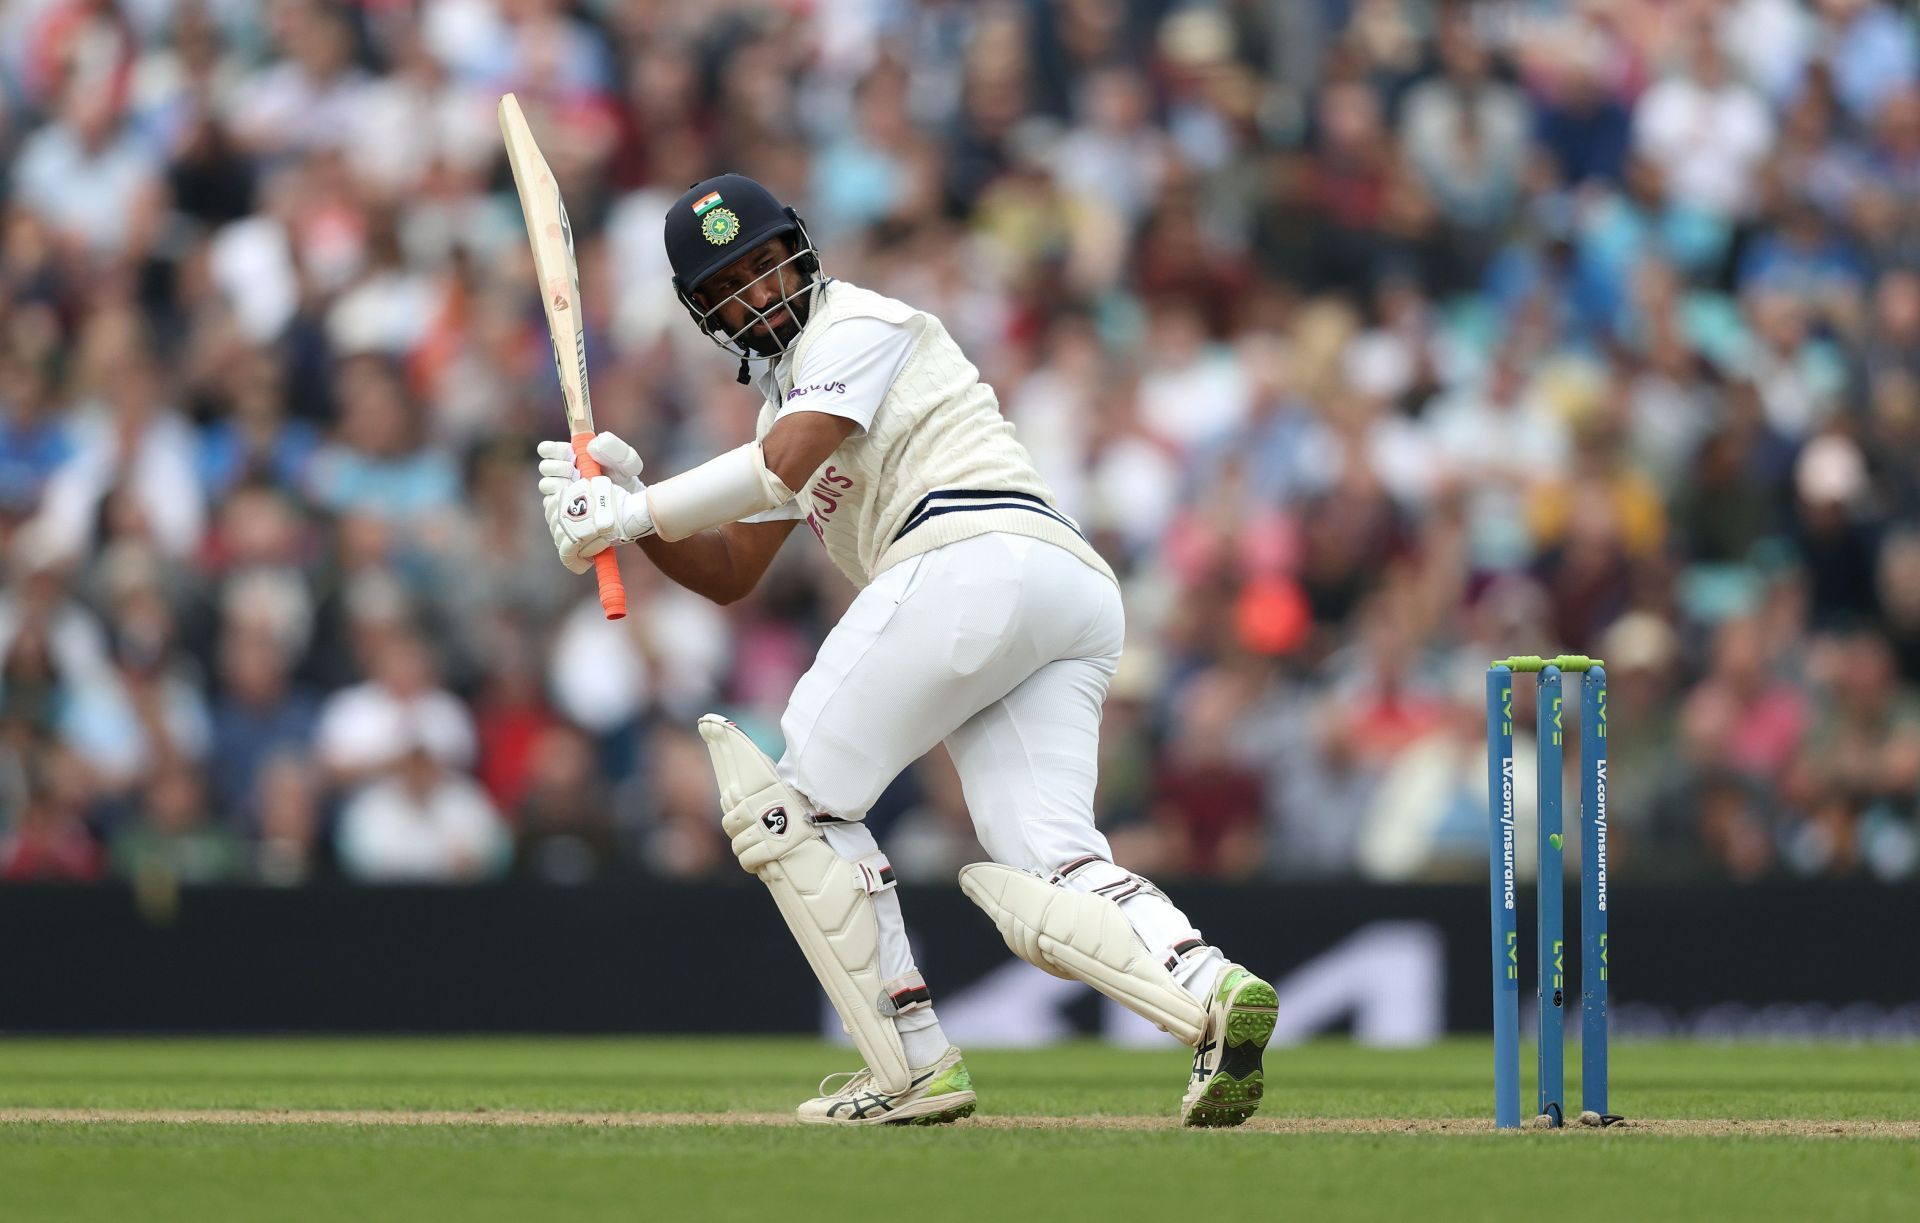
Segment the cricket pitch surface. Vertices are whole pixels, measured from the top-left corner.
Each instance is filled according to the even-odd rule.
[[[853,1066],[851,1051],[804,1040],[575,1038],[0,1039],[0,1210],[7,1219],[462,1218],[846,1220],[850,1201],[911,1203],[911,1220],[991,1219],[1017,1211],[1052,1218],[1179,1220],[1216,1201],[1240,1218],[1361,1219],[1402,1212],[1426,1220],[1492,1218],[1541,1202],[1565,1218],[1882,1218],[1903,1213],[1920,1184],[1920,1045],[1616,1043],[1610,1104],[1628,1120],[1607,1129],[1495,1133],[1490,1122],[1490,1046],[1467,1039],[1416,1050],[1376,1050],[1334,1040],[1269,1051],[1265,1110],[1238,1131],[1184,1131],[1171,1121],[1187,1064],[1182,1049],[1132,1050],[1087,1043],[1042,1050],[969,1050],[980,1112],[950,1127],[830,1130],[793,1124],[790,1111],[824,1073]]]

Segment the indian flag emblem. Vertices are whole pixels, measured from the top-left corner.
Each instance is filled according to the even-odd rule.
[[[718,190],[707,194],[692,204],[692,209],[697,217],[701,217],[709,210],[722,203],[722,197]]]
[[[716,246],[724,246],[739,235],[742,226],[736,214],[729,209],[721,207],[712,209],[700,219],[701,232],[707,241]]]

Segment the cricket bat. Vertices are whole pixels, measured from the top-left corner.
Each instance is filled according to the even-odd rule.
[[[551,169],[537,145],[515,96],[509,92],[500,99],[498,116],[531,247],[577,469],[584,479],[602,474],[600,466],[587,454],[587,445],[595,435],[590,403],[578,273],[570,223]],[[608,620],[626,616],[626,594],[612,546],[593,557],[601,604]]]

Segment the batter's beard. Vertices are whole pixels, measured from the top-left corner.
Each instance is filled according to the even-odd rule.
[[[790,318],[775,328],[771,336],[767,335],[759,325],[755,324],[744,341],[746,346],[759,356],[772,358],[782,354],[792,345],[802,327]]]
[[[750,350],[763,357],[775,357],[784,353],[796,340],[810,313],[813,286],[809,284],[784,305],[790,317],[778,325],[769,336],[758,322],[750,327],[742,341]],[[776,307],[771,313],[778,313],[780,307]]]

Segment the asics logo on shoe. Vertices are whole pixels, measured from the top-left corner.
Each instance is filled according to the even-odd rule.
[[[839,1116],[849,1109],[851,1117],[864,1118],[892,1111],[896,1097],[874,1092],[863,1092],[848,1101],[836,1103],[829,1108],[828,1115]],[[908,1094],[928,1081],[936,1071],[930,1069],[913,1080],[904,1095]]]
[[[1206,1064],[1208,1056],[1217,1046],[1217,1041],[1203,1041],[1196,1049],[1193,1061],[1192,1079],[1201,1079],[1207,1077],[1209,1071]]]

